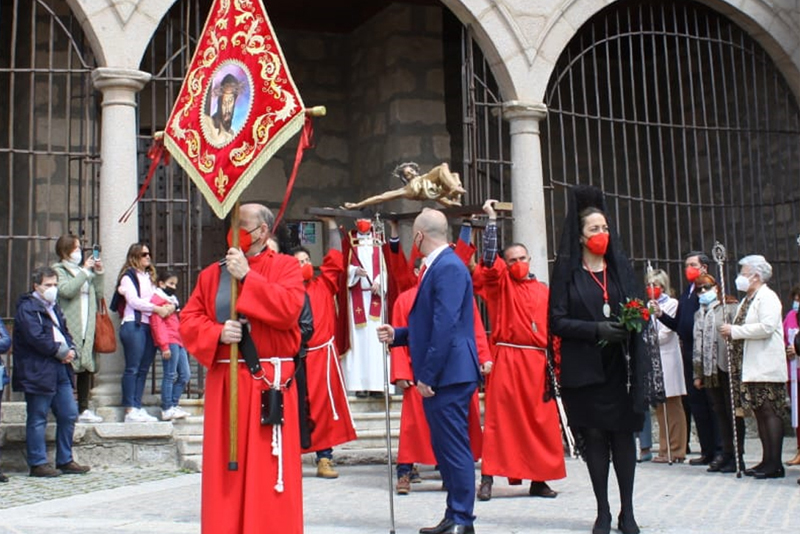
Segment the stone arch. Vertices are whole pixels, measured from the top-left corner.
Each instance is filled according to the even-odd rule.
[[[119,68],[138,69],[145,51],[156,29],[176,0],[129,0],[125,2],[113,0],[67,0],[68,5],[79,20],[97,58],[98,66]]]
[[[465,0],[443,0],[444,4],[465,24],[472,26],[481,49],[489,60],[504,99],[532,102],[542,102],[553,69],[561,53],[583,25],[597,13],[614,2],[600,0],[562,0],[554,5],[544,2],[533,3],[509,0],[481,0],[469,2]],[[743,3],[732,0],[697,0],[727,17],[748,32],[771,56],[800,101],[800,15],[787,8],[777,7],[764,0],[754,0]]]

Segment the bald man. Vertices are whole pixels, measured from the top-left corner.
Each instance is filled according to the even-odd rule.
[[[423,399],[423,406],[430,430],[431,443],[447,494],[446,514],[437,526],[419,530],[420,534],[457,534],[474,533],[475,474],[468,430],[468,415],[470,400],[479,383],[480,375],[474,328],[472,281],[470,274],[462,261],[448,246],[448,227],[446,217],[439,211],[426,209],[414,220],[414,243],[425,258],[417,295],[408,318],[408,326],[395,328],[389,325],[381,325],[378,329],[379,339],[392,345],[409,347],[416,386]]]

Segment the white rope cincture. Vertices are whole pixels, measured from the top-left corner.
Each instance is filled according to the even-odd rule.
[[[274,488],[278,493],[284,493],[283,467],[282,432],[282,424],[274,424],[272,431],[272,452],[273,456],[277,457],[278,466],[277,479]],[[282,377],[281,367],[282,359],[275,357],[268,360],[274,367],[274,382],[272,385],[273,388],[280,389],[281,387],[280,381]]]
[[[495,342],[495,346],[502,346],[520,349],[535,350],[546,352],[546,349],[541,347],[521,345],[509,343],[501,342]]]
[[[312,347],[307,350],[310,353],[327,347],[326,362],[326,377],[329,400],[333,414],[333,420],[339,421],[339,415],[336,409],[334,397],[331,384],[331,366],[335,367],[339,381],[343,391],[347,391],[340,365],[339,365],[334,341],[336,337],[332,337],[329,341],[316,347]],[[355,423],[352,416],[347,399],[345,398],[346,407],[352,428],[355,428]]]

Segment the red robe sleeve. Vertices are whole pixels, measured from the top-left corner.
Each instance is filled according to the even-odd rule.
[[[326,255],[320,268],[321,273],[319,277],[324,283],[332,295],[337,294],[342,277],[345,272],[343,256],[341,251],[334,249],[330,249]]]
[[[492,357],[490,347],[484,325],[477,304],[473,299],[474,328],[478,353],[478,359],[480,366],[487,362],[492,361]]]
[[[410,353],[407,346],[397,346],[390,349],[391,363],[390,381],[393,384],[400,380],[414,381],[414,377],[411,362]],[[417,287],[415,286],[401,294],[397,299],[393,308],[393,315],[394,319],[393,326],[398,327],[406,327],[408,324],[408,316],[412,304],[416,295]]]
[[[298,329],[298,321],[305,297],[305,288],[297,260],[287,255],[266,253],[269,257],[259,258],[251,262],[251,267],[241,288],[236,308],[238,312],[277,330],[289,330]],[[264,262],[269,263],[262,268]]]
[[[219,339],[224,325],[216,321],[216,295],[219,282],[219,264],[214,264],[201,271],[195,287],[181,314],[180,332],[187,352],[191,354],[206,368],[211,367],[217,351],[220,346]],[[224,350],[229,350],[226,346]]]
[[[349,326],[347,318],[348,302],[347,270],[344,263],[346,259],[348,262],[352,251],[352,245],[350,241],[350,237],[343,227],[340,227],[342,246],[342,253],[343,269],[339,279],[336,297],[337,314],[335,326],[335,340],[337,351],[340,357],[343,357],[350,347]]]

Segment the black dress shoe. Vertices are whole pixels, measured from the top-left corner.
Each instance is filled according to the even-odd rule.
[[[478,500],[483,501],[490,501],[492,494],[492,487],[493,481],[492,477],[486,476],[482,476],[481,481],[477,495]]]
[[[778,469],[770,471],[756,471],[754,475],[755,479],[766,479],[781,478],[785,477],[785,471],[783,467],[779,467]]]
[[[592,530],[592,534],[610,534],[611,524],[611,514],[609,513],[599,515],[596,519]]]
[[[701,456],[701,457],[690,460],[688,463],[693,466],[704,465],[709,465],[712,461],[713,459],[709,457],[705,456]]]
[[[530,496],[546,498],[557,498],[557,492],[552,489],[544,482],[540,482],[532,481],[529,490],[529,494]]]
[[[421,528],[419,531],[420,534],[445,534],[456,524],[452,521],[454,520],[444,517],[438,525],[431,527]]]
[[[717,455],[711,462],[708,467],[707,472],[719,472],[722,466],[732,460],[732,456]]]
[[[618,517],[618,524],[617,529],[624,534],[639,534],[640,530],[633,516],[620,514]]]
[[[473,525],[466,525],[454,524],[450,529],[446,530],[443,534],[474,534],[475,531]]]

